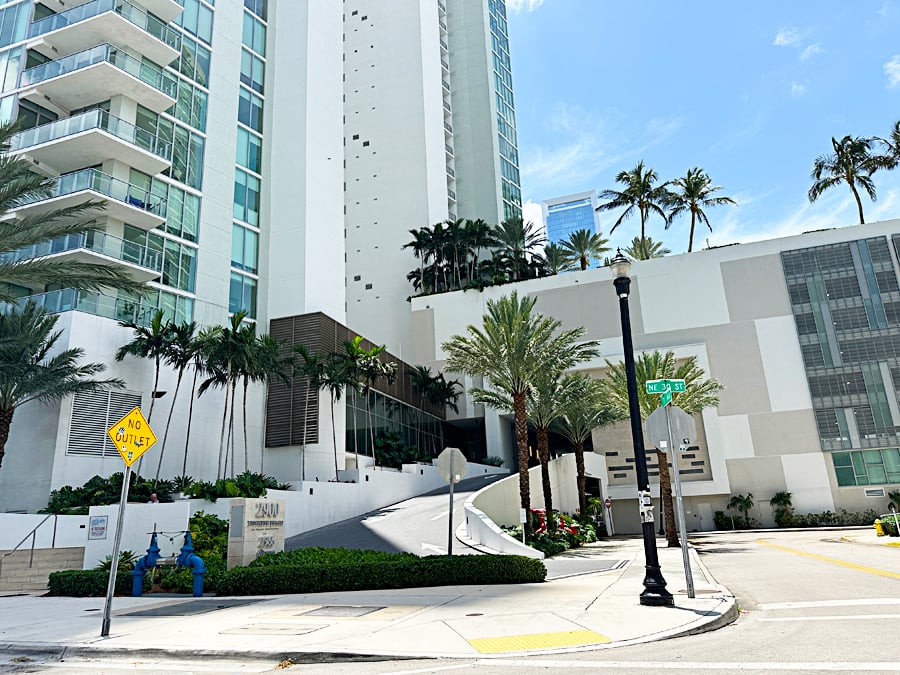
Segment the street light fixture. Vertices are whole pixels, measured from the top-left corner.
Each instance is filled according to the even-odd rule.
[[[630,275],[631,262],[617,248],[617,253],[610,263],[614,278],[614,286],[619,300],[628,398],[635,462],[639,503],[639,509],[642,526],[645,560],[645,576],[643,582],[645,589],[640,595],[640,604],[650,606],[672,606],[675,602],[673,597],[666,587],[666,583],[659,566],[653,520],[653,510],[649,488],[649,480],[643,436],[636,379],[634,356],[628,300],[631,282]]]

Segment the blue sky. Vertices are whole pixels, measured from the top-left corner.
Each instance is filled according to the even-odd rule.
[[[522,182],[526,219],[540,220],[540,200],[585,190],[615,188],[615,175],[643,160],[665,180],[681,176],[691,167],[700,166],[740,205],[719,207],[708,212],[714,232],[697,230],[694,248],[784,236],[809,230],[852,225],[859,219],[848,187],[836,187],[811,205],[806,198],[814,158],[831,150],[831,136],[887,136],[900,112],[900,1],[788,0],[666,2],[659,0],[639,3],[592,0],[507,0]],[[900,216],[900,171],[876,173],[878,202],[862,201],[867,223]],[[686,250],[690,218],[682,218],[665,231],[657,218],[648,225],[648,234],[678,253]],[[622,245],[640,232],[638,219],[625,220],[610,238],[614,245]],[[607,237],[618,213],[604,213],[602,230]]]

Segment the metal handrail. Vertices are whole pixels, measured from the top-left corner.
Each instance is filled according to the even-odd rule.
[[[49,514],[37,525],[12,549],[0,555],[0,577],[2,577],[2,567],[3,559],[16,552],[29,537],[31,537],[31,544],[29,562],[29,570],[33,565],[33,557],[36,539],[36,533],[38,529],[52,517],[54,520],[54,525],[51,548],[55,548],[55,543],[57,524],[57,514]]]

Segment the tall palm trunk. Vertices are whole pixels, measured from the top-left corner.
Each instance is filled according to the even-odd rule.
[[[243,380],[242,403],[242,423],[243,431],[244,453],[244,470],[248,472],[249,466],[248,444],[247,421],[247,402],[248,378],[245,376]],[[261,467],[261,473],[263,473],[262,466]]]
[[[515,393],[513,397],[515,426],[519,465],[519,476],[520,506],[526,511],[526,518],[525,529],[528,534],[533,530],[530,515],[530,489],[528,469],[529,454],[528,449],[528,435],[526,411],[526,393]]]
[[[0,410],[0,465],[2,465],[2,461],[5,455],[5,445],[8,439],[15,408]]]
[[[661,503],[668,547],[679,547],[680,544],[675,522],[671,485],[671,478],[669,470],[667,453],[656,449],[659,472]],[[672,468],[677,471],[677,465]]]
[[[857,190],[854,182],[851,177],[848,181],[857,204],[858,208],[858,212],[860,220],[860,224],[865,224],[863,213],[863,209],[860,196]]]
[[[586,486],[586,476],[584,460],[584,444],[580,440],[575,446],[576,471],[577,475],[577,485],[580,515],[584,516],[587,515]]]
[[[307,441],[308,416],[311,393],[311,383],[309,378],[307,378],[306,388],[304,416],[303,433],[303,442],[301,448],[301,481],[305,481],[305,453]]]
[[[160,450],[158,463],[154,480],[154,490],[158,482],[168,435],[172,417],[183,376],[183,369],[179,369],[174,393],[167,419],[162,444]]]
[[[335,481],[338,481],[338,468],[337,447],[336,440],[335,417],[335,413],[334,409],[335,405],[335,400],[332,394],[331,403],[331,417],[332,427],[333,447],[334,453],[335,475]],[[358,464],[357,469],[358,471]]]
[[[538,427],[537,434],[538,454],[541,466],[542,486],[546,516],[547,528],[552,531],[556,529],[556,523],[553,516],[552,495],[552,489],[549,468],[549,453],[548,432],[546,428]]]
[[[156,356],[154,360],[154,381],[153,388],[151,392],[151,396],[150,405],[147,417],[148,424],[151,422],[156,398],[156,394],[158,390],[158,386],[160,370],[160,357]],[[142,469],[142,464],[144,460],[144,454],[138,459],[136,474],[140,476]]]
[[[189,408],[189,413],[187,423],[182,472],[181,475],[183,476],[187,475],[186,470],[187,461],[192,418],[193,407],[196,393],[197,381],[199,373],[195,364],[195,366]]]
[[[231,452],[231,477],[235,476],[235,447],[234,424],[234,412],[236,401],[236,395],[237,379],[235,378],[231,384],[231,400],[228,427],[228,438],[226,448],[226,457],[229,447]]]
[[[225,435],[227,422],[228,408],[228,390],[226,385],[224,396],[223,415],[220,436],[220,442],[219,453],[217,461],[217,477],[225,478],[225,468],[227,465],[227,450],[225,446]],[[221,469],[223,475],[219,476],[219,471]]]
[[[366,401],[367,423],[371,447],[371,455],[374,461],[375,456],[374,437],[374,427],[371,414],[371,398],[370,394],[371,390],[366,393]]]
[[[692,246],[695,229],[696,219],[696,211],[693,209],[691,209],[691,221],[689,237],[689,244],[687,252],[692,252]]]

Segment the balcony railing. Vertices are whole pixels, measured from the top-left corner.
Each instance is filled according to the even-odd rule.
[[[27,87],[101,63],[107,62],[172,98],[177,98],[177,78],[164,72],[160,66],[151,62],[137,59],[129,55],[118,48],[108,44],[102,44],[86,50],[30,68],[21,73],[20,86]]]
[[[94,17],[106,12],[113,11],[177,51],[181,51],[181,39],[179,34],[159,19],[125,0],[95,0],[59,13],[48,16],[31,24],[28,30],[28,38],[34,38]]]
[[[160,272],[162,268],[162,252],[149,250],[145,245],[120,239],[101,231],[91,230],[87,232],[68,235],[46,242],[37,244],[0,255],[0,262],[14,262],[79,250],[85,250]]]
[[[134,207],[154,214],[164,219],[166,215],[166,201],[159,197],[152,195],[149,191],[104,173],[97,169],[89,168],[59,176],[51,192],[50,199],[86,190],[90,190]],[[21,207],[47,199],[42,197],[37,197],[20,203]]]
[[[119,321],[130,321],[140,325],[148,325],[156,309],[137,300],[110,297],[97,292],[86,292],[73,289],[63,289],[22,297],[12,304],[8,303],[0,303],[0,313],[12,306],[23,307],[30,301],[50,313],[60,313],[70,311],[79,311]]]
[[[76,115],[22,131],[11,139],[10,146],[12,151],[18,151],[53,141],[92,129],[102,130],[167,160],[172,160],[172,143],[161,140],[157,135],[118,118],[101,109],[94,109]]]

